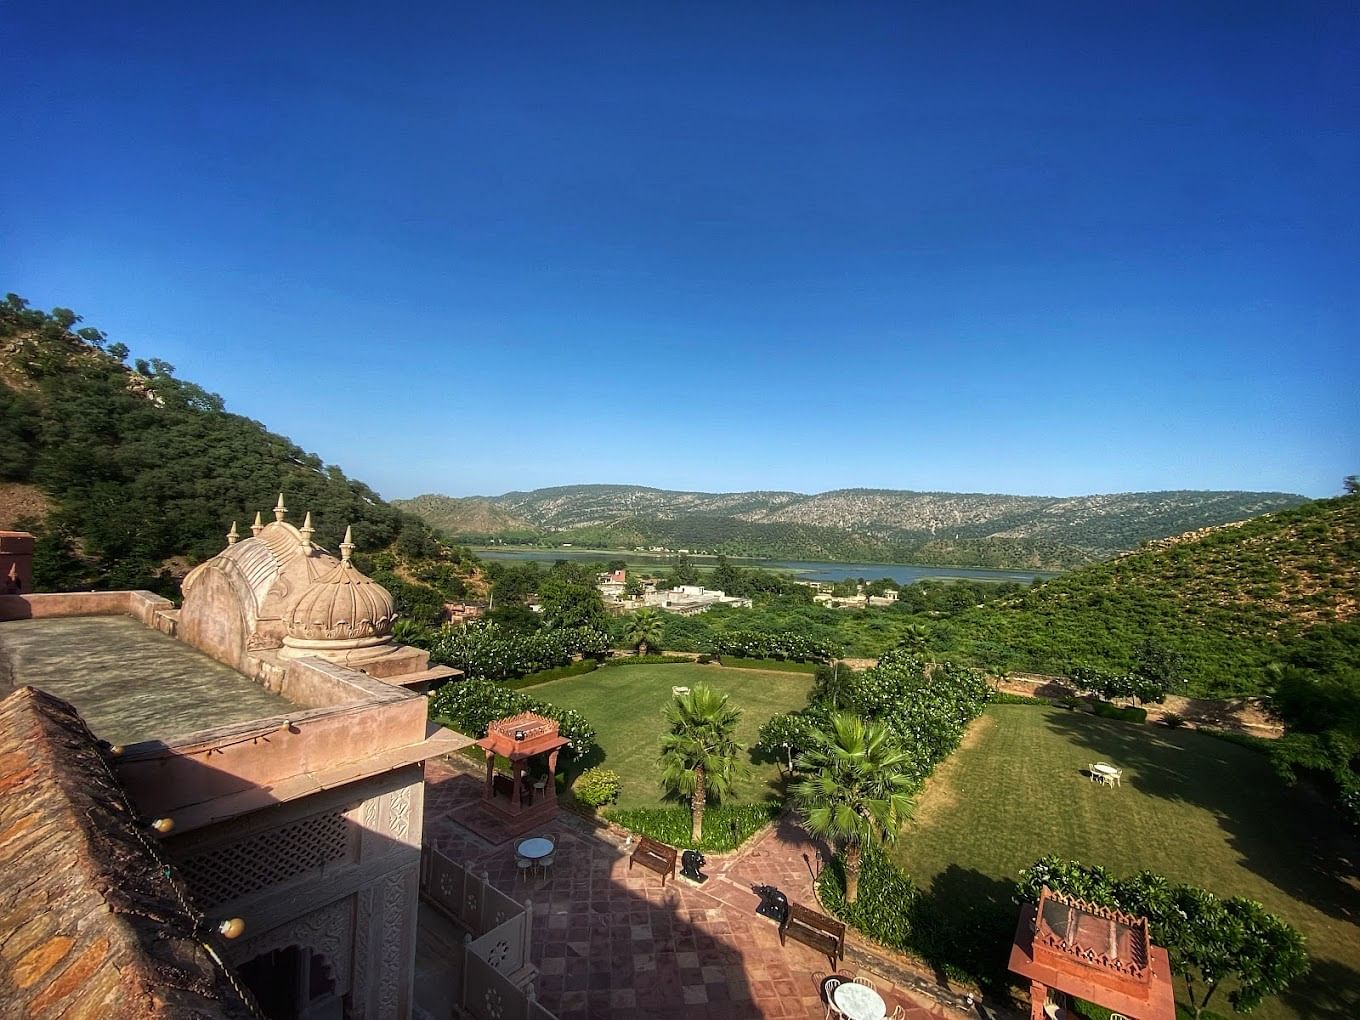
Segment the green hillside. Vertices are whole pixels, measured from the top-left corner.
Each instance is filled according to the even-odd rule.
[[[1260,692],[1266,685],[1266,667],[1286,659],[1288,647],[1306,634],[1333,628],[1356,617],[1360,585],[1360,495],[1349,494],[1173,540],[1158,542],[1116,560],[1083,569],[936,624],[933,647],[940,652],[1015,670],[1063,674],[1080,665],[1119,670],[1131,668],[1138,648],[1149,640],[1182,656],[1191,693],[1214,695]]]
[[[381,565],[407,575],[434,572],[451,595],[476,573],[470,553],[441,545],[424,522],[387,504],[371,489],[255,421],[225,411],[222,398],[174,375],[173,366],[158,360],[124,365],[128,350],[92,328],[78,328],[79,318],[67,309],[39,312],[11,293],[0,306],[0,484],[14,502],[27,490],[39,511],[26,518],[17,512],[10,524],[32,528],[39,536],[34,577],[39,590],[146,588],[177,596],[179,578],[191,564],[221,550],[233,519],[244,536],[257,510],[268,514],[282,488],[294,521],[311,511],[318,543],[334,549],[349,524],[361,553],[391,549]]]

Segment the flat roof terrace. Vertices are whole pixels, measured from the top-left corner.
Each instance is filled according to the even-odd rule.
[[[73,704],[98,736],[117,745],[152,740],[168,741],[177,736],[289,713],[295,704],[186,644],[124,616],[70,616],[0,622],[0,649],[13,667],[13,683],[41,688]]]

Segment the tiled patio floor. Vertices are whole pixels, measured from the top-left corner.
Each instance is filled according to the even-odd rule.
[[[448,855],[485,872],[497,887],[533,905],[533,958],[541,973],[535,986],[539,1000],[562,1019],[639,1017],[710,1018],[790,1017],[822,1018],[826,1010],[818,995],[818,978],[828,971],[828,960],[798,943],[780,947],[776,924],[753,913],[760,900],[751,887],[774,883],[793,899],[810,903],[815,847],[792,825],[769,831],[735,855],[709,861],[709,881],[700,887],[680,878],[662,888],[659,876],[637,867],[630,874],[628,855],[621,842],[563,811],[542,833],[556,841],[555,864],[548,876],[525,880],[515,867],[513,839],[494,844],[472,832],[458,821],[479,806],[481,778],[440,761],[428,762],[424,840]],[[900,1003],[911,1020],[966,1017],[870,975],[891,1009]]]

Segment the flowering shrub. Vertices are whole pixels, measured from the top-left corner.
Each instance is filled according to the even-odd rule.
[[[813,640],[793,632],[769,632],[737,631],[717,636],[714,648],[718,655],[755,659],[793,660],[802,662],[811,661],[826,661],[836,656],[839,652],[825,643]]]
[[[576,780],[572,788],[576,801],[591,807],[598,807],[617,800],[621,787],[620,777],[615,771],[601,767],[593,767],[583,772]]]
[[[580,713],[574,710],[561,708],[490,681],[469,679],[445,684],[430,700],[431,717],[445,720],[460,732],[480,738],[486,736],[490,722],[525,712],[532,712],[558,721],[560,734],[571,742],[564,752],[582,757],[596,748],[596,734],[594,729]]]
[[[608,650],[609,640],[606,631],[591,627],[553,629],[529,632],[509,631],[493,623],[475,623],[462,627],[447,627],[441,630],[430,646],[432,660],[462,670],[468,678],[498,680],[518,677],[570,664],[574,652],[598,657]]]
[[[709,852],[727,852],[735,849],[778,817],[782,806],[773,800],[756,804],[710,804],[706,807],[703,837],[698,847],[693,847],[690,809],[686,806],[630,809],[608,808],[604,815],[610,821],[637,834],[645,835],[679,849],[697,849]]]

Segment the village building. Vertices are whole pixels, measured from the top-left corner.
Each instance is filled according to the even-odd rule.
[[[643,604],[681,615],[692,615],[704,612],[715,605],[727,605],[749,609],[753,604],[750,598],[726,595],[725,591],[709,589],[696,585],[683,585],[664,590],[653,589],[644,592]]]

